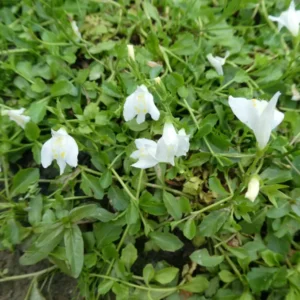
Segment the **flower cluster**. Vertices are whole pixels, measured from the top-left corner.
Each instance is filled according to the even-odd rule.
[[[169,163],[174,166],[175,164],[174,157],[185,156],[189,149],[189,137],[183,128],[177,133],[172,123],[167,122],[164,126],[162,137],[157,142],[147,139],[137,139],[135,143],[138,150],[134,151],[130,156],[134,159],[138,159],[138,161],[131,166],[143,169],[155,166],[159,163]],[[123,114],[125,121],[133,120],[137,116],[136,122],[139,124],[145,121],[145,116],[148,112],[154,120],[159,120],[160,113],[154,103],[153,96],[143,84],[142,86],[138,86],[135,92],[128,96],[125,102]]]

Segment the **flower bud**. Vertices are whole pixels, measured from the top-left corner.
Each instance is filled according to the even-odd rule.
[[[161,83],[161,78],[160,77],[156,77],[155,79],[154,77],[154,82],[155,80],[156,84],[160,85]]]
[[[135,57],[134,46],[132,45],[127,45],[128,53],[128,57],[132,59],[134,61],[135,61]]]
[[[248,189],[245,195],[246,198],[253,202],[254,202],[259,193],[260,185],[259,181],[259,177],[257,176],[253,176],[249,182],[248,187]]]

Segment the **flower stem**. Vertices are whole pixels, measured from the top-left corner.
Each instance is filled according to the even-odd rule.
[[[0,282],[4,282],[8,281],[19,280],[33,277],[37,277],[49,272],[53,271],[54,270],[58,268],[55,266],[53,266],[46,269],[39,271],[27,274],[18,275],[7,277],[0,279]]]
[[[104,275],[96,274],[93,273],[89,275],[92,277],[97,277],[121,283],[130,287],[143,290],[155,292],[174,292],[178,290],[179,288],[178,286],[174,287],[158,288],[157,287],[145,286],[137,285],[117,278]]]

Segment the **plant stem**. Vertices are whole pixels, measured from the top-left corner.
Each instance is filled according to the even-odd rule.
[[[96,274],[93,273],[89,275],[92,277],[97,277],[121,283],[130,287],[143,290],[157,292],[174,292],[178,290],[179,288],[178,286],[174,287],[160,288],[148,286],[147,287],[145,286],[137,285],[117,278],[104,275]]]
[[[37,277],[49,272],[53,271],[54,270],[58,268],[55,266],[53,266],[46,269],[39,271],[27,274],[18,275],[7,277],[0,279],[0,282],[4,282],[8,281],[19,280],[33,277]]]
[[[195,198],[192,196],[184,193],[184,192],[164,186],[156,184],[148,183],[146,183],[146,187],[147,186],[155,188],[161,189],[172,192],[172,193],[177,194],[191,199]]]
[[[125,191],[130,197],[134,202],[138,202],[138,200],[131,192],[128,188],[127,186],[122,179],[114,169],[115,168],[111,168],[112,172],[115,176],[124,189]]]

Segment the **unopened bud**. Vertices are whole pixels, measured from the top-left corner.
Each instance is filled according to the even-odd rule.
[[[135,57],[134,46],[132,45],[127,45],[128,53],[128,57],[132,59],[134,61],[135,61]]]
[[[158,77],[154,78],[154,79],[157,85],[158,83],[160,86],[161,82],[161,78],[159,77]]]
[[[248,185],[248,189],[245,195],[246,198],[253,202],[254,202],[259,193],[260,185],[259,181],[259,177],[257,176],[253,176],[250,181]]]

